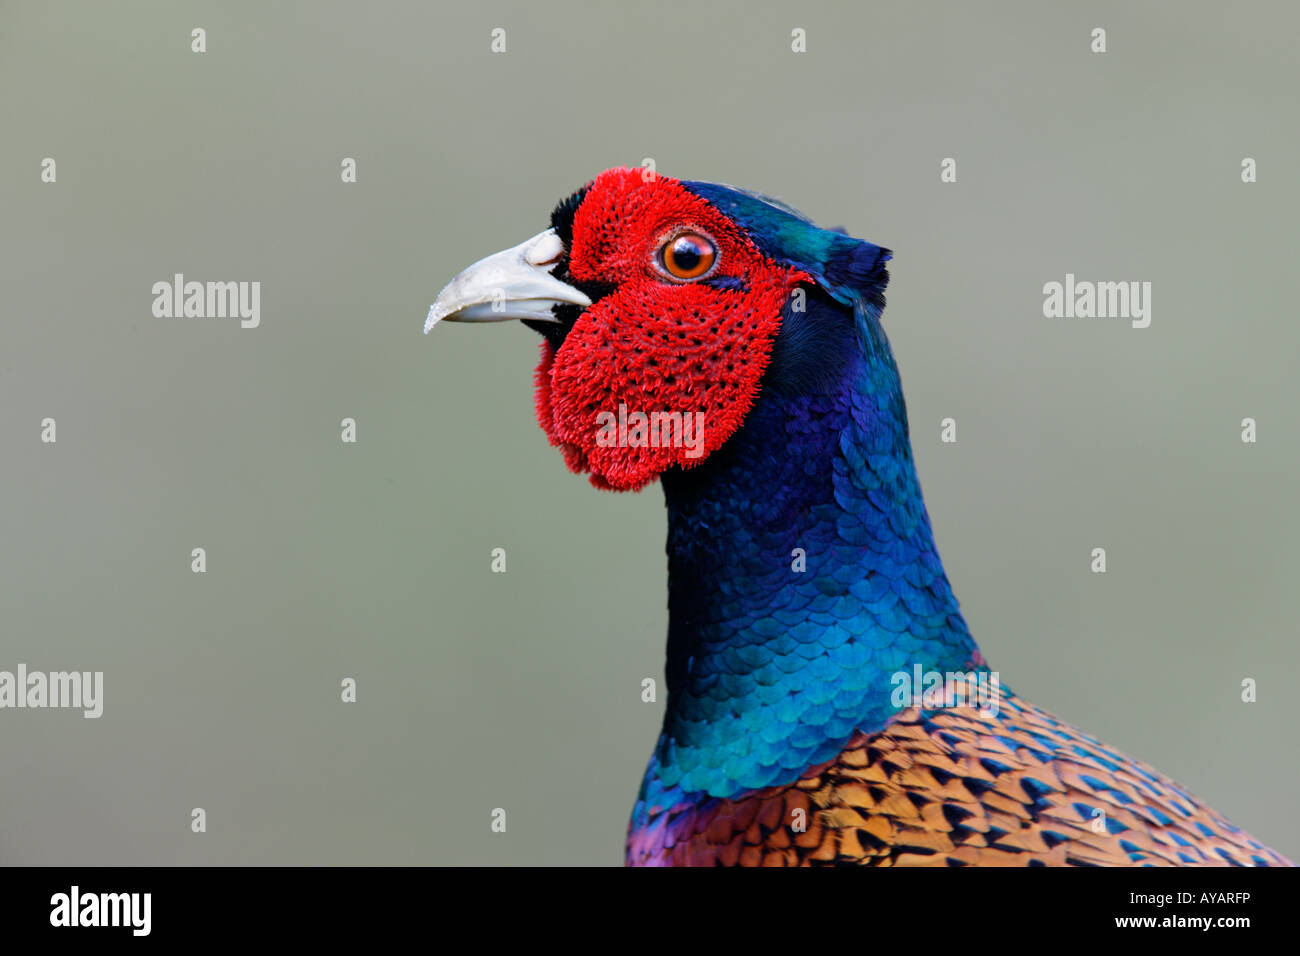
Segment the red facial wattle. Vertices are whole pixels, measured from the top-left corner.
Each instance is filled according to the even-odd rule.
[[[701,463],[737,430],[754,403],[790,291],[810,276],[763,255],[735,224],[673,179],[647,176],[642,170],[614,169],[593,181],[574,217],[568,268],[574,279],[614,287],[581,313],[557,350],[546,342],[536,374],[538,420],[553,444],[561,448],[572,471],[590,473],[593,484],[622,491],[643,487],[673,465],[691,467]],[[616,417],[621,421],[637,413],[687,423],[689,441],[647,443],[635,439],[610,443],[601,423]],[[698,271],[699,279],[677,278]],[[708,259],[710,240],[717,260]]]

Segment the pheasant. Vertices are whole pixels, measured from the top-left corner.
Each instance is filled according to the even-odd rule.
[[[1171,780],[1023,700],[1002,684],[972,639],[937,553],[913,458],[899,374],[881,322],[889,250],[822,227],[780,201],[738,188],[620,168],[607,170],[555,207],[548,230],[464,270],[436,297],[425,324],[518,319],[542,336],[535,405],[538,423],[572,469],[602,489],[635,490],[660,481],[668,513],[667,703],[663,725],[634,805],[625,846],[628,865],[1266,866],[1291,865]]]

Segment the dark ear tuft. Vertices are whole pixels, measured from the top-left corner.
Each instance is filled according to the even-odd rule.
[[[832,244],[832,250],[825,267],[825,278],[832,287],[848,287],[857,291],[865,301],[881,309],[884,304],[884,292],[889,279],[887,263],[892,257],[891,251],[864,241],[845,236]]]
[[[892,254],[888,250],[848,235],[841,229],[821,229],[801,213],[784,203],[761,194],[720,184],[686,181],[684,185],[737,223],[763,252],[797,267],[813,276],[819,286],[833,298],[845,305],[860,301],[879,310],[884,304],[884,290],[888,280],[886,265]]]

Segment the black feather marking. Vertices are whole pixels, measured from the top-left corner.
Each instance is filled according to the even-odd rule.
[[[551,226],[559,236],[567,249],[571,245],[573,234],[573,225],[577,210],[585,198],[592,185],[588,183],[568,197],[560,201],[551,213]]]
[[[574,221],[578,210],[591,187],[590,182],[558,203],[551,214],[551,226],[564,244],[564,253],[551,271],[551,275],[586,294],[593,303],[612,292],[615,287],[611,284],[576,280],[569,271],[569,250],[572,243]],[[523,320],[523,324],[546,338],[554,350],[558,350],[583,311],[583,307],[567,303],[553,305],[552,311],[558,321]]]

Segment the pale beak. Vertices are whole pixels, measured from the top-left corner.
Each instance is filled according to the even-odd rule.
[[[582,307],[591,305],[591,299],[578,289],[549,274],[564,254],[563,242],[553,229],[548,229],[519,245],[484,258],[460,273],[442,290],[430,308],[424,328],[426,334],[440,321],[483,322],[522,319],[541,321],[559,321],[550,309],[557,304],[570,304]]]

